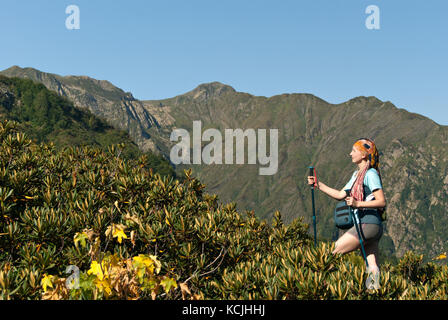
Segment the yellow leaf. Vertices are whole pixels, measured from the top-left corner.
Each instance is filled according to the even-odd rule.
[[[94,274],[99,280],[103,280],[104,276],[104,274],[100,264],[96,261],[92,261],[91,266],[87,273],[90,274]]]
[[[47,290],[47,287],[49,287],[53,288],[53,280],[54,276],[50,275],[44,274],[44,276],[41,281],[41,284],[43,288],[44,292],[48,291]]]
[[[435,260],[442,260],[447,258],[447,257],[446,253],[443,253],[439,255],[439,256],[434,259]]]
[[[168,293],[171,289],[172,288],[177,288],[177,284],[173,277],[171,278],[165,277],[160,283],[163,287],[165,289],[165,293]]]
[[[144,265],[145,267],[149,267],[149,266],[153,265],[153,261],[147,256],[143,254],[139,254],[138,256],[133,257],[133,260],[138,263]]]
[[[157,260],[156,256],[150,255],[148,256],[143,254],[139,254],[138,256],[133,257],[134,265],[138,270],[138,276],[141,276],[147,269],[150,273],[154,273],[154,268],[157,275],[160,271],[161,267],[161,263]]]
[[[118,238],[118,242],[121,243],[122,243],[122,239],[128,239],[127,235],[125,234],[124,229],[127,228],[123,225],[119,224],[115,225],[112,225],[111,230],[108,227],[108,230],[106,231],[106,235],[110,234],[110,233],[112,230],[112,234],[113,238]]]
[[[118,231],[114,232],[113,237],[117,237],[118,238],[118,242],[121,243],[122,243],[122,238],[127,239],[127,237],[123,230],[116,230]]]
[[[97,280],[95,283],[97,288],[101,291],[106,293],[106,296],[110,296],[112,292],[112,290],[108,281],[104,280]]]
[[[87,233],[83,232],[79,233],[76,233],[74,237],[74,243],[76,247],[78,246],[78,242],[80,242],[82,247],[86,247],[86,239],[88,239],[88,237]]]

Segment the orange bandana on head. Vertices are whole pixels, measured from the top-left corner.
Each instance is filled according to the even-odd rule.
[[[368,155],[369,162],[369,166],[378,170],[379,166],[379,155],[378,151],[374,142],[369,139],[362,138],[355,142],[354,147],[364,154],[364,155]]]

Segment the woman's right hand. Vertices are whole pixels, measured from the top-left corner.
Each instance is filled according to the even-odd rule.
[[[308,176],[308,185],[315,185],[316,181],[315,182],[315,177],[313,176]]]

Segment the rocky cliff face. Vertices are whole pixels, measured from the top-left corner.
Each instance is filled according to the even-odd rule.
[[[107,121],[116,128],[128,131],[142,151],[150,150],[160,152],[158,147],[150,138],[149,129],[154,128],[156,131],[159,127],[156,119],[145,109],[142,102],[134,98],[131,93],[127,93],[104,80],[98,80],[83,76],[61,76],[49,73],[41,72],[31,68],[22,68],[15,66],[1,72],[4,76],[14,77],[27,78],[41,83],[51,90],[56,92],[61,95],[70,99],[76,107],[89,110],[98,117]]]
[[[88,145],[102,148],[106,148],[112,143],[117,144],[124,143],[126,147],[122,151],[123,157],[134,158],[141,154],[138,147],[125,131],[115,129],[105,121],[97,118],[87,110],[82,110],[74,106],[72,102],[53,91],[49,90],[43,85],[27,79],[11,78],[0,75],[0,117],[2,121],[12,120],[16,123],[18,131],[26,133],[27,137],[37,143],[43,142],[48,143],[53,143],[56,149],[71,146],[77,146]]]
[[[207,187],[207,191],[218,194],[222,201],[235,201],[240,210],[254,210],[259,217],[270,218],[275,210],[279,210],[287,222],[298,216],[304,216],[306,221],[311,222],[311,207],[310,192],[305,183],[308,165],[313,165],[317,168],[320,180],[337,189],[343,187],[355,169],[348,155],[356,138],[367,137],[374,139],[381,152],[381,169],[388,206],[388,218],[384,240],[382,242],[383,249],[400,256],[407,250],[412,249],[430,255],[448,251],[448,217],[446,213],[448,201],[448,128],[422,116],[396,107],[391,102],[384,102],[374,97],[357,97],[341,104],[331,104],[310,94],[286,94],[269,97],[258,97],[236,91],[231,87],[217,82],[201,85],[186,94],[163,100],[139,101],[106,81],[100,81],[85,77],[62,77],[28,69],[11,68],[1,73],[11,76],[29,77],[70,98],[81,108],[88,108],[94,113],[106,119],[113,125],[127,130],[141,149],[158,150],[167,157],[174,143],[169,140],[170,134],[174,128],[185,128],[191,133],[194,120],[202,120],[202,130],[209,128],[217,129],[223,133],[225,129],[278,129],[278,172],[270,176],[260,176],[258,170],[261,165],[257,164],[187,165],[178,168],[193,167],[193,172]],[[318,232],[320,238],[330,238],[335,235],[332,214],[335,202],[318,192],[316,202],[318,210]]]

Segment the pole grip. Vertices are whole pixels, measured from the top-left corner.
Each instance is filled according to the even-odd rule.
[[[309,168],[309,176],[314,176],[314,169],[311,165]]]
[[[309,168],[309,176],[311,176],[315,177],[314,173],[314,169],[311,165]],[[310,184],[311,189],[314,189],[315,188],[315,184],[311,185]]]

